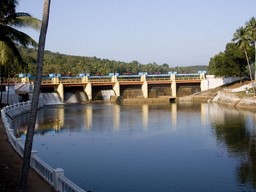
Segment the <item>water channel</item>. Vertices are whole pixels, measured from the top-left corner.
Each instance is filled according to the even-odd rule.
[[[186,192],[196,192],[200,191],[217,192],[256,191],[256,115],[252,112],[238,110],[234,108],[227,108],[213,103],[190,103],[163,105],[136,105],[124,106],[104,103],[106,104],[78,104],[62,105],[45,107],[39,112],[33,148],[38,150],[38,156],[55,168],[60,167],[64,169],[67,177],[84,189],[94,192],[161,192],[165,191]],[[24,139],[26,115],[18,117],[15,123],[17,135]]]

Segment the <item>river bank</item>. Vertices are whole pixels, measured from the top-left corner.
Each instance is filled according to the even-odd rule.
[[[191,95],[190,96],[182,97],[177,99],[177,102],[193,101],[202,102],[214,102],[219,104],[238,108],[243,109],[256,110],[256,95],[255,97],[253,93],[246,93],[246,89],[241,89],[241,91],[237,92],[233,92],[233,90],[237,90],[239,87],[243,87],[250,84],[250,82],[246,81],[242,83],[239,82],[209,90]]]

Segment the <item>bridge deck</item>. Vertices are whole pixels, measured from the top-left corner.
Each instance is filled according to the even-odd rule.
[[[85,82],[86,81],[81,78],[77,77],[59,77],[58,81],[57,82],[52,78],[47,77],[43,77],[41,85],[43,87],[53,87],[57,86],[61,83],[62,84],[66,87],[86,86],[89,82],[90,83],[94,86],[113,86],[117,82],[122,86],[123,85],[141,85],[144,83],[139,76],[127,76],[123,77],[123,76],[118,77],[116,81],[112,81],[111,77],[106,76],[102,77],[100,76],[98,77],[93,77],[89,78],[89,81]],[[199,76],[195,76],[183,75],[185,76],[177,75],[175,78],[175,80],[171,80],[171,78],[167,76],[159,75],[151,76],[150,75],[146,77],[146,81],[149,85],[152,84],[152,85],[157,84],[170,84],[174,81],[179,84],[192,83],[200,83],[201,81],[200,77]],[[14,79],[9,79],[9,83],[6,82],[2,85],[14,85],[18,83],[22,83],[20,78],[12,78]],[[33,82],[32,78],[29,82]]]

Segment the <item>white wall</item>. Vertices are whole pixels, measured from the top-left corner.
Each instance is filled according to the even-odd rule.
[[[235,81],[237,81],[241,78],[237,77],[233,77],[221,78],[222,77],[215,78],[215,76],[213,75],[206,75],[206,79],[203,79],[201,82],[201,91],[203,91],[214,88],[221,86],[225,84],[231,83]]]

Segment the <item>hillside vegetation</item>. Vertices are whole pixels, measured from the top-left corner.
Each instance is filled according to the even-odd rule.
[[[47,75],[51,73],[59,73],[63,75],[77,75],[81,73],[89,73],[92,75],[107,75],[110,73],[129,74],[137,74],[140,72],[148,72],[148,74],[166,74],[171,71],[175,71],[178,73],[196,73],[199,71],[203,71],[207,70],[207,66],[203,66],[199,65],[197,66],[175,67],[171,68],[167,63],[160,65],[154,62],[155,63],[142,64],[137,61],[126,62],[120,61],[116,61],[107,59],[103,59],[95,57],[76,56],[50,52],[46,50],[44,60],[44,75]],[[37,51],[34,49],[22,48],[20,47],[19,49],[23,58],[26,67],[21,71],[24,73],[29,73],[34,74],[36,63],[36,57]]]

